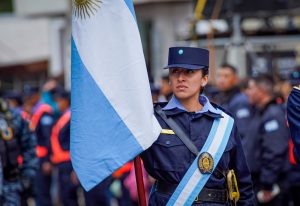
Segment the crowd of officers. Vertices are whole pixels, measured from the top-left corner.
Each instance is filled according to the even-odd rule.
[[[43,206],[54,205],[79,205],[78,190],[80,184],[72,167],[70,159],[70,94],[57,84],[56,80],[48,80],[42,88],[30,86],[25,86],[21,94],[13,92],[2,91],[0,98],[0,127],[1,131],[0,146],[0,205],[8,206],[31,205]],[[106,185],[104,183],[90,192],[85,192],[81,195],[86,205],[106,205],[101,202],[107,200],[105,193]]]
[[[135,184],[133,164],[129,162],[103,182],[89,192],[83,191],[70,162],[70,94],[57,84],[56,80],[50,80],[41,88],[25,86],[21,94],[3,91],[0,96],[0,128],[1,132],[0,145],[0,205],[35,205],[39,206],[56,205],[109,205],[113,204],[128,206],[137,204],[137,194]],[[230,64],[224,64],[219,67],[216,73],[216,84],[205,87],[204,93],[211,101],[220,105],[234,116],[241,138],[249,168],[251,172],[254,190],[258,205],[300,205],[300,166],[296,164],[293,154],[293,148],[286,119],[286,100],[292,86],[300,83],[300,71],[296,69],[291,74],[291,78],[285,81],[266,75],[258,75],[242,81],[238,77],[238,70]],[[172,96],[172,92],[169,86],[168,77],[163,77],[160,88],[150,85],[154,101],[168,101]],[[149,189],[154,180],[145,175],[146,189]]]

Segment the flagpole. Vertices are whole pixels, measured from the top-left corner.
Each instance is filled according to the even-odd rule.
[[[135,173],[136,177],[137,187],[139,203],[140,206],[146,206],[146,200],[144,184],[143,179],[143,175],[141,161],[141,159],[138,155],[134,160]]]

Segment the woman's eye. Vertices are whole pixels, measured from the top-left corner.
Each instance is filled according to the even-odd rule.
[[[187,70],[186,73],[189,74],[193,74],[194,72],[194,70]]]

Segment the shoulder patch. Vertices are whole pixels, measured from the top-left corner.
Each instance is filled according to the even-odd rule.
[[[272,132],[278,130],[279,126],[279,124],[277,120],[273,120],[269,121],[264,124],[264,128],[266,132]]]
[[[4,119],[0,119],[0,130],[6,130],[8,127],[7,123]]]
[[[245,108],[243,108],[238,110],[237,109],[236,116],[236,117],[242,119],[242,118],[246,118],[250,116],[250,112],[249,109]]]
[[[43,117],[42,117],[40,121],[42,125],[47,126],[52,124],[53,122],[53,118],[49,116],[45,116]]]
[[[221,106],[218,105],[212,102],[210,102],[213,107],[220,110],[226,114],[233,118],[234,117],[231,112],[228,111]]]

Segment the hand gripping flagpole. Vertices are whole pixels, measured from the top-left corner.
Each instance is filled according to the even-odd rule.
[[[144,186],[143,175],[141,162],[141,158],[138,156],[134,159],[134,163],[136,179],[138,195],[139,204],[140,206],[144,206],[148,205],[146,203],[145,189]]]

